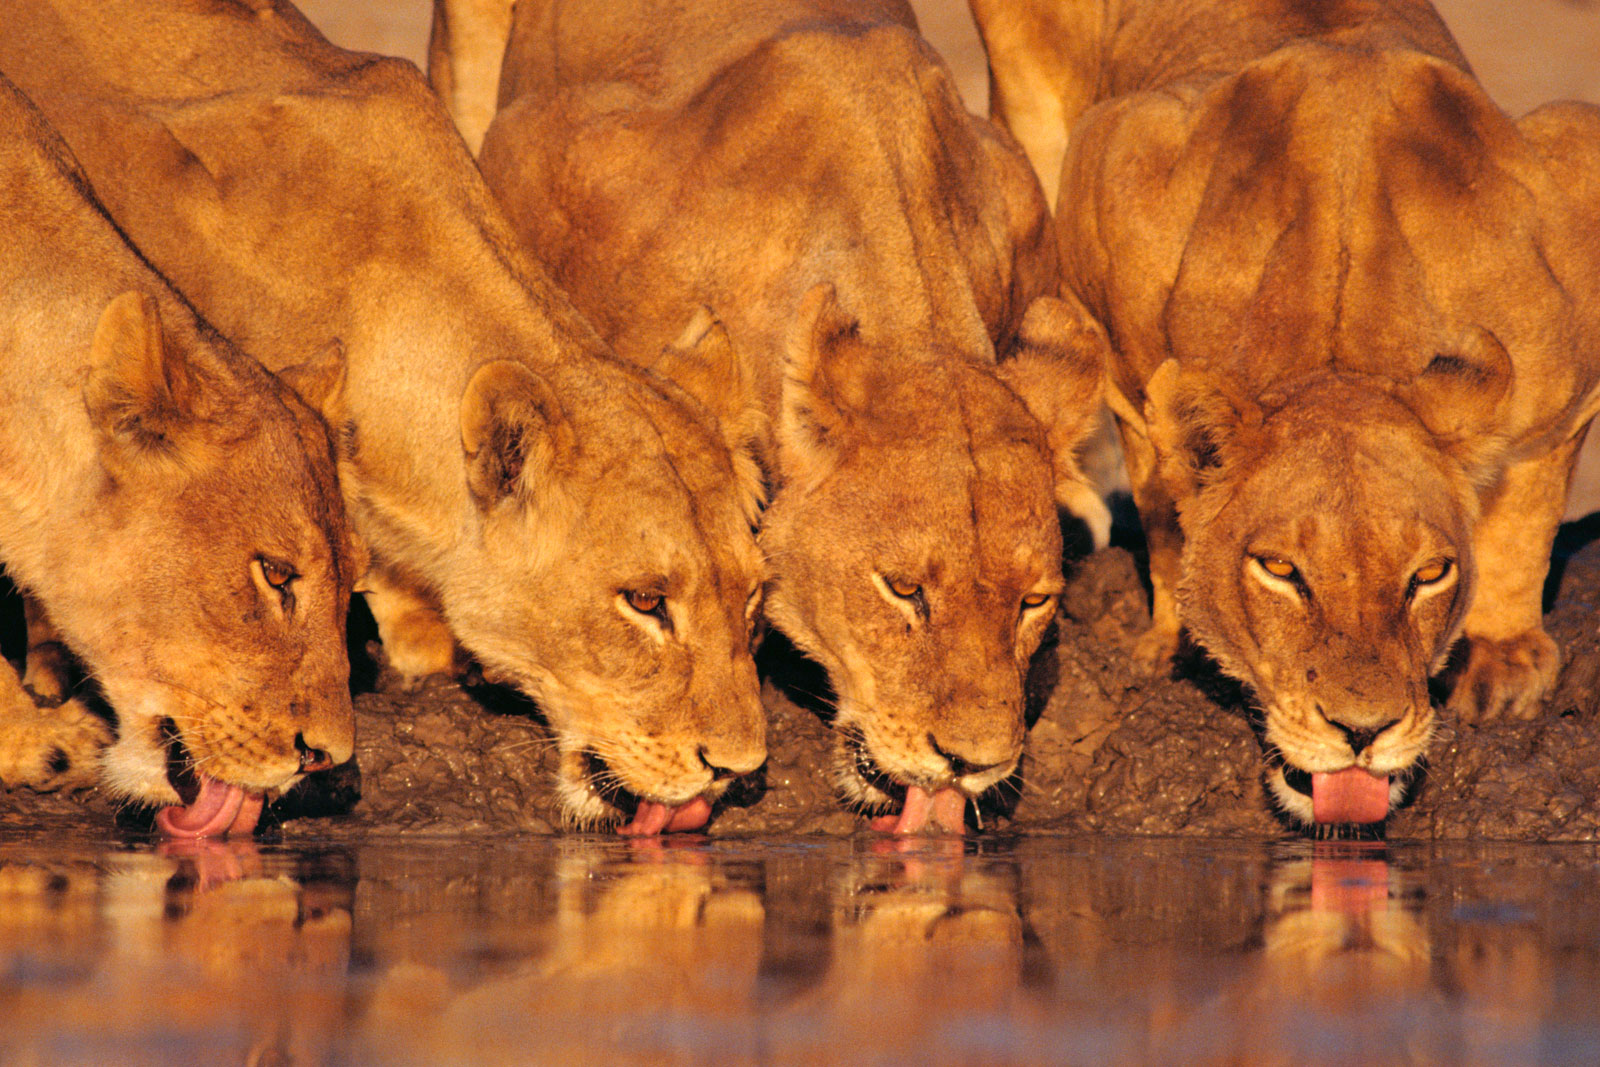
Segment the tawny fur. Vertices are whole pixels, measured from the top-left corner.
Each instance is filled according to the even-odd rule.
[[[1048,299],[1055,266],[1041,194],[1012,139],[962,108],[949,75],[901,3],[715,2],[687,5],[641,0],[622,4],[519,2],[502,71],[499,113],[485,136],[480,164],[521,234],[623,357],[647,363],[698,304],[721,316],[744,377],[679,381],[704,397],[746,386],[766,420],[760,446],[776,490],[761,533],[770,568],[766,616],[828,670],[838,699],[839,781],[847,795],[874,804],[889,797],[860,773],[863,758],[898,784],[981,792],[1013,771],[1023,742],[1022,677],[1049,621],[1061,578],[1057,499],[1105,515],[1077,468],[1075,451],[1092,428],[1101,376],[1068,312]]]
[[[1449,707],[1462,720],[1533,716],[1556,676],[1557,649],[1542,629],[1539,598],[1577,447],[1595,410],[1600,348],[1600,109],[1554,103],[1514,122],[1489,101],[1439,18],[1425,2],[971,0],[990,54],[995,109],[1027,148],[1056,206],[1063,286],[1108,333],[1109,387],[1150,548],[1154,623],[1140,650],[1157,666],[1176,645],[1180,624],[1261,698],[1274,755],[1303,770],[1410,768],[1434,728],[1426,684],[1460,634],[1468,641]],[[1260,564],[1278,557],[1297,568],[1293,582],[1276,581]],[[1440,560],[1450,565],[1441,583],[1413,585]],[[1380,732],[1369,746],[1354,745],[1341,728]],[[1307,815],[1275,770],[1273,788]]]
[[[515,684],[542,704],[566,753],[603,759],[611,783],[659,803],[680,803],[711,789],[718,770],[747,773],[764,760],[764,721],[750,649],[750,601],[763,576],[752,529],[759,490],[731,456],[714,415],[671,385],[619,362],[515,241],[445,114],[410,64],[333,48],[290,5],[4,0],[0,58],[74,142],[115,217],[217,325],[274,368],[337,337],[349,358],[346,404],[337,417],[349,514],[373,555],[371,602],[390,661],[412,676],[452,668],[453,638],[481,662],[488,676]],[[617,814],[585,778],[565,782],[578,819]],[[630,609],[627,592],[662,594],[665,620]]]
[[[162,722],[170,719],[199,773],[256,791],[284,787],[301,771],[300,745],[340,762],[351,755],[353,722],[345,647],[345,615],[356,559],[345,525],[332,452],[323,423],[293,393],[220,338],[113,227],[63,143],[9,82],[0,77],[0,166],[7,195],[0,205],[0,287],[5,305],[0,353],[0,560],[30,601],[29,622],[40,651],[46,635],[72,649],[117,713],[117,739],[105,754],[100,779],[113,792],[142,802],[175,803]],[[93,775],[106,728],[74,699],[49,709],[38,707],[6,665],[0,665],[4,739],[0,744],[0,781],[44,787]],[[42,696],[59,699],[67,695],[36,653],[29,678]],[[263,557],[293,573],[280,592],[262,573]]]

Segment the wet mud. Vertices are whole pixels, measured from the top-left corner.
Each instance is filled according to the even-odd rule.
[[[1034,717],[1023,769],[980,805],[972,824],[985,830],[1258,836],[1291,832],[1272,812],[1260,781],[1261,748],[1247,694],[1218,676],[1200,654],[1187,655],[1169,677],[1143,678],[1132,667],[1130,650],[1146,623],[1145,595],[1133,554],[1113,547],[1073,564],[1055,633],[1039,654],[1030,681]],[[409,691],[381,667],[381,649],[357,620],[353,627],[358,675],[358,743],[355,764],[318,775],[268,808],[267,833],[290,839],[398,834],[549,833],[562,828],[553,785],[555,755],[550,734],[532,703],[496,687],[436,680]],[[1600,531],[1594,520],[1565,527],[1552,572],[1553,605],[1545,622],[1564,652],[1558,689],[1533,720],[1472,726],[1453,723],[1445,711],[1423,775],[1387,828],[1390,838],[1600,840],[1600,732],[1594,728],[1600,689],[1600,543],[1574,550]],[[765,834],[850,834],[863,822],[837,800],[828,775],[831,752],[825,677],[773,637],[761,656],[770,721],[770,759],[762,771],[728,795],[708,830],[714,836]],[[59,795],[17,790],[0,795],[0,827],[94,820],[140,830],[145,821],[96,793]]]

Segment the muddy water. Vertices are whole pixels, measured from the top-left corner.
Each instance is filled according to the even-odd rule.
[[[1515,1064],[1600,1062],[1596,894],[1600,892],[1600,851],[1589,845],[1363,845],[1074,837],[893,841],[884,838],[636,841],[535,836],[476,840],[170,847],[0,841],[0,1060],[7,1063],[480,1064],[1120,1064]]]

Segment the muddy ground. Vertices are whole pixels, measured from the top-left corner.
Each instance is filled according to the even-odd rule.
[[[1192,655],[1168,677],[1149,679],[1134,674],[1128,655],[1146,620],[1144,594],[1132,552],[1114,547],[1072,564],[1055,637],[1037,658],[1030,686],[1036,711],[1022,773],[979,812],[986,828],[1152,834],[1277,835],[1285,829],[1270,812],[1260,782],[1260,749],[1246,698]],[[355,764],[317,777],[270,809],[269,830],[292,839],[395,833],[551,832],[560,826],[551,783],[553,756],[549,734],[533,705],[503,690],[438,681],[408,692],[381,668],[381,650],[358,617],[352,628],[357,674],[358,747]],[[1556,694],[1534,721],[1471,727],[1445,721],[1411,801],[1389,822],[1390,837],[1600,840],[1600,733],[1595,722],[1600,696],[1600,542],[1600,520],[1565,527],[1551,585],[1560,589],[1546,623],[1564,651],[1564,668]],[[722,805],[709,830],[712,834],[851,833],[861,821],[837,803],[826,778],[829,744],[822,676],[776,639],[762,650],[772,754],[764,771]],[[98,819],[137,829],[141,820],[98,794],[44,795],[19,790],[0,795],[0,827]]]

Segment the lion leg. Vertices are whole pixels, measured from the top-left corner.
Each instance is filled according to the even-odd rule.
[[[1178,525],[1175,506],[1158,476],[1154,447],[1148,438],[1119,419],[1130,484],[1145,536],[1151,585],[1151,626],[1136,642],[1133,655],[1136,666],[1146,673],[1158,673],[1167,667],[1178,648],[1180,624],[1177,607],[1176,592],[1181,569],[1182,535]]]
[[[1557,679],[1560,651],[1542,626],[1542,594],[1555,533],[1562,516],[1582,433],[1547,454],[1513,465],[1507,470],[1501,489],[1480,520],[1474,538],[1477,577],[1475,594],[1463,626],[1468,654],[1453,684],[1447,706],[1462,722],[1478,722],[1501,718],[1531,719]]]
[[[88,786],[98,779],[98,755],[113,739],[107,724],[77,700],[67,700],[50,707],[41,707],[27,691],[10,664],[0,663],[0,783],[7,787],[26,786],[40,791]]]
[[[514,0],[435,0],[428,50],[427,76],[433,89],[445,104],[473,155],[478,155],[486,131],[497,109],[501,64],[510,33]]]
[[[27,649],[22,684],[39,703],[55,705],[65,700],[70,689],[72,676],[70,654],[60,636],[49,620],[41,604],[33,596],[23,596],[27,638]]]
[[[373,567],[363,580],[362,590],[377,626],[388,664],[401,675],[406,685],[414,685],[426,676],[438,674],[453,675],[456,668],[456,644],[438,609],[410,586]]]

